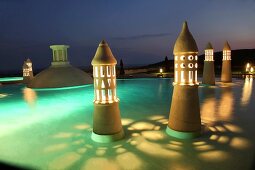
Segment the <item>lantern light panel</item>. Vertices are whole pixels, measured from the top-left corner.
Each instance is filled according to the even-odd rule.
[[[116,95],[116,72],[115,65],[117,64],[107,65],[102,65],[98,64],[100,65],[94,65],[93,67],[94,85],[95,93],[95,97],[94,102],[98,104],[102,104],[109,103],[118,102],[119,100]]]

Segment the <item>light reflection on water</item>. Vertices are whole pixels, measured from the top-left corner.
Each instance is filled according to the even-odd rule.
[[[36,93],[33,89],[29,88],[24,88],[23,91],[23,95],[24,101],[26,101],[30,107],[35,107],[36,102],[37,98],[37,94]]]
[[[200,110],[201,116],[202,116],[204,120],[210,121],[214,121],[216,120],[217,110],[216,105],[217,107],[217,101],[215,97],[216,97],[215,90],[215,88],[205,87],[199,89],[201,92],[201,96],[202,94],[204,98],[202,104],[200,106]]]
[[[86,110],[88,113],[92,113],[93,104],[91,100],[93,96],[92,91],[92,86],[88,86],[79,88],[62,90],[38,91],[25,87],[21,85],[10,85],[1,87],[0,92],[11,94],[6,97],[2,99],[0,97],[0,106],[1,110],[0,117],[0,136],[8,134],[23,127],[27,127],[42,121],[46,122],[63,117],[78,111],[78,110],[82,110],[83,114]]]
[[[219,83],[215,86],[203,86],[199,88],[200,92],[200,107],[201,115],[204,120],[213,121],[215,121],[219,119],[223,121],[226,120],[230,120],[234,118],[235,111],[236,112],[238,112],[239,108],[245,108],[250,105],[251,105],[251,101],[253,85],[253,78],[250,76],[246,76],[244,80],[240,79],[235,83]],[[241,92],[241,94],[238,93]]]
[[[225,120],[231,120],[233,117],[234,102],[233,89],[233,85],[231,85],[225,84],[221,86],[217,86],[213,88],[209,86],[206,86],[199,89],[200,91],[200,108],[201,116],[204,121],[215,121],[220,118],[222,121]]]
[[[172,79],[135,79],[133,80],[119,80],[117,94],[120,99],[120,106],[123,125],[126,132],[126,138],[122,141],[106,145],[93,143],[90,138],[92,124],[93,100],[93,86],[65,90],[37,91],[19,86],[7,86],[0,89],[0,94],[12,94],[0,100],[0,107],[4,112],[0,112],[0,160],[7,160],[11,162],[20,163],[46,169],[98,169],[160,169],[181,168],[202,169],[206,166],[216,162],[218,166],[232,168],[239,160],[247,158],[245,152],[251,145],[251,140],[242,134],[246,130],[241,123],[237,124],[232,119],[247,115],[236,114],[238,106],[242,106],[245,87],[251,87],[249,96],[245,99],[247,107],[255,102],[252,96],[252,84],[248,85],[242,84],[242,80],[236,80],[237,83],[217,85],[213,87],[203,86],[199,87],[200,105],[202,120],[209,124],[210,133],[192,141],[183,141],[167,136],[165,132],[171,100],[172,90]],[[15,153],[22,153],[21,155]]]
[[[247,103],[248,105],[251,97],[253,84],[253,77],[252,77],[249,75],[248,75],[245,77],[243,89],[242,93],[241,104],[243,107],[247,106]]]
[[[233,112],[234,98],[233,94],[232,87],[225,87],[221,88],[221,97],[219,103],[218,112],[218,116],[219,116],[221,120],[231,120],[233,116]]]

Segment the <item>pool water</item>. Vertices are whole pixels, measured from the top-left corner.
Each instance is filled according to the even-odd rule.
[[[1,83],[6,82],[18,81],[22,81],[23,79],[23,77],[2,77],[4,78],[0,78],[0,83],[3,82]]]
[[[123,140],[107,144],[101,144],[93,142],[90,137],[92,128],[93,98],[94,98],[93,85],[82,86],[75,88],[68,88],[44,90],[33,90],[21,85],[0,86],[0,162],[10,164],[17,167],[35,169],[75,169],[94,170],[107,169],[111,170],[118,169],[147,169],[151,170],[160,169],[248,169],[254,166],[255,116],[255,97],[253,79],[248,78],[244,79],[234,79],[234,83],[225,84],[219,83],[214,86],[199,86],[200,106],[202,121],[208,131],[199,138],[192,140],[183,141],[166,135],[165,130],[167,125],[172,93],[172,79],[129,79],[117,81],[117,94],[120,99],[120,107],[123,125],[126,136]]]

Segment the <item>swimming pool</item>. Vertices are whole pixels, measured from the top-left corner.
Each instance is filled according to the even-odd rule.
[[[3,82],[7,82],[18,81],[22,81],[23,79],[23,77],[2,77],[4,78],[0,78],[0,83]]]
[[[33,90],[20,85],[0,86],[0,161],[20,167],[42,169],[152,169],[216,169],[250,169],[254,162],[255,120],[255,102],[254,85],[251,79],[234,79],[234,83],[226,84],[218,83],[213,87],[199,86],[200,108],[203,123],[210,131],[197,139],[184,141],[170,137],[165,134],[170,106],[172,90],[172,79],[127,79],[117,81],[117,93],[120,100],[120,106],[123,126],[126,134],[125,139],[109,144],[101,144],[93,142],[90,137],[92,128],[93,98],[94,98],[93,85],[88,85],[75,88],[69,88],[45,90]]]

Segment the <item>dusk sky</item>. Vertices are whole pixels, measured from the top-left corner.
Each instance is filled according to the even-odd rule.
[[[23,62],[26,58],[30,58],[33,62],[33,68],[44,68],[49,66],[52,59],[52,54],[49,46],[53,44],[66,44],[71,46],[68,51],[71,64],[75,66],[89,66],[94,55],[99,42],[103,39],[107,41],[111,48],[114,55],[118,61],[122,58],[125,65],[149,64],[164,60],[165,55],[172,59],[172,49],[175,41],[181,29],[182,24],[184,20],[188,21],[189,27],[197,43],[200,54],[204,54],[204,48],[207,42],[211,42],[216,51],[220,51],[223,47],[224,41],[228,40],[232,49],[255,48],[255,0],[0,0],[0,71],[13,70],[17,70],[21,69]]]

